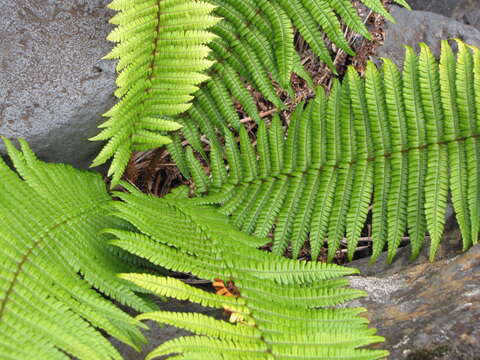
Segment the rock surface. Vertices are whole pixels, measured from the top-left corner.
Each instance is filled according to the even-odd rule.
[[[146,321],[145,324],[150,328],[143,332],[148,341],[148,343],[140,354],[137,351],[113,338],[110,340],[115,347],[119,350],[124,360],[138,360],[145,359],[145,356],[160,345],[169,340],[183,336],[193,335],[190,332],[167,325],[160,327],[155,321]],[[160,309],[165,311],[184,312],[197,312],[217,318],[222,318],[222,311],[203,307],[199,305],[191,303],[187,301],[180,301],[170,298],[168,302],[159,303]]]
[[[480,4],[478,9],[473,9],[465,14],[463,18],[466,23],[475,27],[480,30]]]
[[[111,28],[108,21],[112,14],[106,7],[110,0],[77,0],[63,1],[41,0],[32,1],[26,0],[0,0],[0,85],[0,134],[9,138],[24,137],[43,160],[58,162],[66,162],[82,167],[87,167],[102,144],[90,142],[86,139],[96,134],[98,124],[102,122],[101,115],[115,102],[112,94],[115,89],[114,62],[100,60],[112,46],[105,39]],[[0,152],[4,151],[4,145],[0,145]]]
[[[452,17],[460,21],[463,21],[480,29],[480,2],[477,0],[410,0],[409,2],[415,10],[419,10],[428,11],[443,15],[448,17]]]
[[[388,339],[381,347],[391,351],[390,360],[480,360],[480,246],[475,246],[466,253],[449,258],[457,251],[450,252],[443,260],[432,263],[418,261],[414,264],[407,266],[395,266],[385,271],[381,267],[369,269],[369,276],[350,276],[352,286],[367,291],[370,296],[350,303],[355,306],[363,306],[369,309],[368,316],[380,334]],[[348,265],[363,267],[364,264],[355,262]]]
[[[397,21],[397,24],[387,23],[385,27],[386,37],[384,44],[377,49],[377,58],[386,57],[390,58],[398,65],[402,65],[405,52],[404,45],[408,45],[413,47],[417,50],[419,49],[418,44],[424,41],[438,55],[440,51],[440,41],[446,39],[459,38],[472,45],[480,46],[480,31],[471,26],[447,17],[430,12],[424,11],[409,11],[403,8],[392,6],[391,9],[392,14]]]

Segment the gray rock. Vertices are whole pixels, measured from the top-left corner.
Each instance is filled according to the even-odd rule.
[[[363,306],[370,310],[367,315],[380,334],[386,338],[386,342],[380,346],[390,351],[390,360],[479,360],[480,346],[480,329],[478,325],[480,320],[480,244],[461,255],[431,263],[426,262],[397,268],[395,273],[378,271],[375,275],[372,271],[370,276],[350,276],[352,287],[368,291],[368,297],[352,302],[352,306]]]
[[[479,9],[475,9],[466,13],[464,16],[464,21],[468,24],[473,26],[480,30],[480,7]]]
[[[100,60],[112,46],[105,39],[111,29],[108,20],[113,13],[105,8],[110,0],[73,0],[69,1],[51,0],[15,0],[0,0],[0,95],[0,134],[12,139],[19,137],[25,138],[42,159],[57,162],[67,162],[80,167],[86,167],[102,144],[86,140],[98,132],[96,127],[103,121],[101,115],[115,102],[112,94],[115,89],[114,62]],[[4,152],[3,144],[0,151]]]
[[[480,6],[478,0],[408,0],[409,4],[411,5],[414,10],[418,10],[434,12],[448,17],[452,17],[460,13],[464,13],[470,10],[474,9],[478,9]]]
[[[414,10],[428,11],[447,16],[474,26],[480,29],[480,21],[479,17],[480,7],[480,2],[477,0],[411,0],[410,2]]]
[[[391,59],[398,65],[402,65],[405,52],[404,45],[408,45],[413,47],[418,50],[418,43],[423,42],[429,45],[437,56],[440,51],[440,41],[446,39],[459,38],[472,45],[480,46],[480,31],[473,27],[444,16],[424,11],[410,11],[393,5],[391,9],[393,17],[397,20],[397,24],[387,23],[385,28],[386,38],[383,45],[378,48],[376,53],[378,58],[387,57]]]
[[[132,348],[120,342],[116,338],[111,338],[111,343],[118,349],[124,360],[140,360],[145,358],[145,356],[160,345],[169,340],[183,336],[193,335],[190,332],[176,328],[172,326],[166,325],[159,326],[158,323],[149,320],[145,322],[149,329],[144,331],[143,332],[148,342],[143,349],[141,353],[139,353]],[[205,307],[185,301],[180,301],[173,299],[169,299],[168,301],[159,303],[160,309],[165,311],[184,312],[195,312],[204,314],[219,319],[223,317],[222,311]]]

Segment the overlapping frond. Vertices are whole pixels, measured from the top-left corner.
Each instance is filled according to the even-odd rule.
[[[144,340],[133,319],[104,297],[108,297],[138,310],[147,311],[152,308],[135,294],[131,284],[116,277],[116,273],[136,269],[121,260],[107,243],[108,238],[98,234],[105,226],[120,226],[119,220],[108,216],[111,199],[100,176],[92,173],[83,172],[61,164],[47,164],[37,160],[25,142],[21,141],[21,152],[6,141],[8,152],[20,176],[16,174],[0,159],[0,359],[69,359],[73,356],[78,359],[90,360],[121,359],[119,354],[97,329],[102,330],[126,343],[138,348]]]
[[[103,130],[91,140],[104,140],[108,142],[91,165],[97,166],[113,158],[108,175],[113,175],[112,186],[119,181],[134,150],[148,150],[177,141],[169,148],[177,163],[185,162],[179,151],[180,138],[165,135],[184,126],[183,135],[194,146],[199,143],[195,135],[198,129],[207,134],[228,124],[237,130],[241,126],[234,104],[234,98],[256,122],[260,119],[255,102],[246,85],[252,86],[277,107],[284,106],[272,83],[272,79],[286,90],[290,90],[290,76],[295,72],[313,86],[310,77],[301,64],[300,58],[295,50],[293,28],[296,27],[315,53],[334,70],[334,65],[324,39],[324,34],[341,49],[350,54],[354,54],[343,33],[339,17],[353,30],[368,38],[370,34],[350,0],[202,0],[113,0],[109,7],[119,12],[110,21],[117,26],[107,39],[119,43],[106,58],[119,59],[116,97],[121,101],[105,114],[110,119],[100,126]],[[363,0],[364,5],[394,21],[379,0]],[[175,120],[171,117],[188,111],[184,119]],[[208,79],[208,83],[198,91],[198,85]],[[208,76],[202,72],[211,67]],[[408,6],[403,0],[397,2]],[[195,97],[194,106],[190,103]]]
[[[207,59],[210,50],[206,45],[216,36],[207,30],[220,20],[210,14],[215,6],[203,1],[189,0],[115,0],[108,6],[118,12],[110,21],[117,26],[110,34],[108,39],[119,44],[105,58],[110,59],[119,59],[117,67],[119,74],[117,78],[118,89],[114,94],[121,100],[104,115],[110,118],[100,126],[104,130],[90,140],[106,140],[108,141],[91,166],[99,165],[114,157],[108,174],[113,176],[112,183],[116,184],[123,174],[133,150],[146,150],[162,146],[172,141],[164,133],[180,129],[181,125],[168,118],[186,111],[191,105],[192,95],[198,88],[198,84],[209,78],[202,72],[212,65],[212,61]]]
[[[272,80],[289,93],[292,92],[290,81],[292,73],[299,75],[313,88],[313,81],[302,65],[294,43],[294,29],[295,27],[312,49],[331,69],[336,70],[324,38],[328,38],[339,48],[349,54],[353,54],[341,26],[341,19],[351,29],[367,38],[371,36],[357,10],[350,0],[207,0],[217,6],[215,13],[224,19],[210,29],[218,36],[210,44],[212,51],[210,59],[216,62],[209,71],[210,78],[195,95],[193,105],[184,116],[182,133],[185,139],[198,151],[202,152],[202,145],[197,139],[198,132],[209,135],[218,131],[223,132],[224,127],[228,126],[238,131],[241,125],[235,104],[240,105],[245,113],[257,123],[261,120],[255,101],[250,90],[255,89],[259,92],[278,109],[284,108]],[[181,138],[177,137],[169,147],[169,151],[177,163],[185,169],[185,158],[180,150]],[[375,11],[394,21],[379,0],[361,1]],[[398,4],[408,7],[404,0]]]
[[[392,261],[403,236],[408,232],[412,245],[412,258],[417,257],[428,232],[431,242],[430,257],[433,261],[444,230],[447,197],[449,189],[462,234],[465,249],[478,242],[480,201],[479,169],[480,165],[479,139],[480,111],[480,50],[458,41],[459,53],[455,56],[446,40],[442,45],[442,54],[439,63],[424,43],[418,56],[408,47],[403,73],[387,58],[381,70],[370,62],[363,80],[352,67],[342,84],[336,80],[328,98],[322,88],[318,89],[316,99],[305,107],[302,103],[292,115],[286,140],[278,117],[274,117],[268,131],[264,122],[259,125],[256,149],[253,148],[244,128],[240,129],[240,146],[236,145],[232,134],[226,136],[225,151],[212,147],[210,157],[211,174],[206,175],[192,152],[186,159],[198,191],[205,196],[192,200],[197,204],[218,204],[221,212],[232,217],[233,223],[242,230],[262,237],[274,231],[274,252],[282,255],[290,244],[295,258],[309,238],[312,258],[317,259],[324,242],[328,240],[328,257],[332,260],[342,242],[347,241],[349,258],[353,256],[370,207],[372,211],[373,260],[377,258],[388,243],[388,260]]]
[[[324,263],[302,262],[281,257],[255,249],[269,239],[257,238],[244,234],[230,225],[227,218],[209,206],[195,207],[184,199],[159,199],[139,193],[126,185],[132,193],[117,193],[123,202],[115,203],[118,217],[129,222],[136,228],[137,232],[124,231],[112,229],[106,230],[118,238],[111,243],[168,269],[190,273],[201,278],[235,287],[235,292],[229,296],[224,296],[193,287],[175,278],[153,276],[146,274],[124,274],[120,276],[159,295],[195,302],[204,306],[228,310],[232,315],[229,322],[194,313],[156,312],[141,315],[137,319],[151,319],[195,332],[197,336],[184,337],[166,342],[149,354],[147,359],[168,355],[176,355],[172,358],[205,359],[213,358],[250,360],[257,359],[380,359],[388,355],[386,351],[360,349],[365,345],[383,341],[383,337],[375,336],[375,329],[368,329],[368,320],[357,315],[366,310],[361,308],[331,308],[352,299],[363,296],[363,292],[346,287],[348,283],[342,276],[355,273],[355,269]]]

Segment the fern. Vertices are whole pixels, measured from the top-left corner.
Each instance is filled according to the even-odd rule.
[[[123,274],[121,277],[160,295],[196,302],[204,306],[225,309],[232,313],[231,323],[195,313],[156,312],[140,315],[137,320],[151,319],[192,331],[198,335],[171,340],[165,343],[148,355],[147,359],[176,354],[175,359],[209,359],[213,358],[234,359],[379,359],[387,355],[387,351],[358,349],[365,345],[382,341],[383,337],[375,336],[375,329],[368,329],[366,319],[357,315],[366,309],[338,308],[331,307],[363,295],[363,292],[345,287],[349,282],[339,277],[357,272],[356,270],[323,263],[307,263],[287,259],[255,249],[269,240],[249,236],[230,226],[226,218],[210,207],[191,206],[185,199],[158,199],[140,193],[129,186],[125,185],[132,193],[116,193],[123,202],[113,204],[117,209],[116,216],[133,224],[138,231],[134,232],[115,229],[105,230],[117,237],[113,244],[171,270],[190,273],[198,277],[235,287],[230,296],[221,296],[188,285],[177,279],[143,274]],[[219,293],[229,293],[225,289]]]
[[[119,60],[117,67],[119,74],[117,80],[118,90],[114,93],[120,100],[112,109],[105,114],[110,119],[100,126],[105,130],[90,140],[108,140],[107,144],[93,162],[92,166],[97,166],[114,157],[108,174],[113,176],[112,185],[116,184],[122,175],[134,150],[147,150],[170,143],[171,139],[164,135],[164,132],[177,130],[182,126],[166,117],[185,112],[191,106],[192,94],[198,89],[197,85],[208,78],[202,71],[211,66],[212,62],[206,59],[209,50],[206,44],[213,39],[214,35],[206,30],[220,20],[210,15],[214,7],[206,2],[190,0],[115,0],[108,6],[119,12],[109,21],[117,26],[110,34],[108,39],[119,43],[106,58]]]
[[[107,238],[99,235],[99,231],[106,226],[120,226],[119,220],[109,216],[111,199],[100,176],[76,170],[62,164],[48,164],[38,161],[26,143],[21,141],[22,151],[15,149],[9,141],[4,140],[13,163],[23,180],[0,159],[0,286],[0,358],[5,359],[71,359],[70,355],[80,359],[122,359],[119,354],[97,329],[101,330],[138,349],[144,339],[137,327],[138,323],[112,303],[104,298],[102,294],[141,311],[147,311],[153,308],[133,292],[137,289],[114,275],[119,272],[137,269],[120,260],[119,253],[107,245]]]
[[[480,201],[479,167],[480,163],[479,141],[480,107],[480,50],[458,41],[459,51],[456,59],[447,41],[442,43],[442,54],[439,64],[426,45],[422,44],[420,55],[407,48],[403,73],[389,60],[385,59],[383,68],[378,70],[372,62],[368,65],[365,79],[361,79],[354,69],[350,68],[343,83],[335,81],[328,99],[322,87],[318,89],[316,99],[305,108],[302,103],[291,116],[288,135],[285,140],[279,117],[275,115],[267,132],[265,123],[260,123],[257,135],[257,147],[254,151],[244,128],[240,128],[240,149],[236,146],[231,133],[226,136],[225,154],[217,147],[212,147],[210,157],[211,173],[207,176],[190,149],[187,162],[199,194],[207,195],[191,200],[197,204],[218,204],[221,212],[232,217],[233,223],[242,230],[263,237],[273,229],[275,234],[273,251],[281,255],[291,243],[293,256],[297,258],[305,242],[309,238],[312,258],[316,259],[324,243],[328,238],[328,258],[332,260],[345,236],[348,244],[348,256],[352,259],[371,204],[372,216],[373,261],[377,258],[388,243],[388,260],[392,261],[402,238],[407,230],[412,244],[412,259],[418,255],[428,230],[431,240],[430,259],[433,260],[443,234],[448,193],[450,189],[465,249],[478,242]],[[229,173],[225,176],[224,155]]]
[[[147,150],[171,143],[173,139],[165,134],[185,126],[183,133],[193,146],[198,143],[192,131],[192,126],[199,127],[205,134],[228,123],[238,130],[240,123],[232,97],[236,98],[250,116],[258,122],[260,118],[254,100],[245,86],[245,81],[252,85],[280,109],[283,105],[272,84],[272,79],[289,90],[291,73],[296,72],[312,85],[312,81],[300,63],[300,58],[294,49],[293,26],[297,27],[317,55],[334,70],[334,65],[324,41],[321,29],[337,46],[350,54],[354,54],[344,37],[337,14],[341,16],[352,29],[369,38],[369,33],[349,0],[274,0],[204,0],[113,0],[109,7],[119,12],[110,21],[117,26],[107,39],[119,43],[106,58],[119,59],[117,83],[119,87],[115,94],[121,101],[105,114],[110,119],[100,126],[104,130],[90,140],[108,140],[106,144],[91,165],[98,166],[113,157],[109,172],[114,186],[120,179],[134,150]],[[365,5],[393,20],[379,0],[364,0]],[[168,147],[178,163],[185,162],[178,150],[180,138],[174,136],[176,143]],[[196,92],[199,84],[209,78],[201,72],[212,66],[209,83]],[[175,121],[172,117],[190,109],[185,119]],[[225,19],[218,24],[219,18],[209,14],[215,9],[215,14]],[[195,94],[196,100],[192,109],[190,102]],[[212,50],[210,57],[208,45]]]
[[[238,131],[241,126],[239,116],[234,105],[235,99],[249,117],[256,122],[260,123],[260,115],[249,88],[256,89],[278,109],[285,108],[271,80],[292,95],[290,80],[292,73],[296,73],[313,88],[313,81],[303,67],[294,45],[294,28],[296,28],[317,55],[336,73],[336,70],[327,46],[323,41],[324,35],[349,55],[355,54],[347,42],[340,24],[339,17],[354,31],[369,39],[371,36],[350,0],[208,0],[217,6],[215,13],[224,19],[210,30],[219,36],[211,42],[212,53],[210,57],[215,63],[209,71],[210,78],[195,95],[193,105],[183,117],[182,124],[191,124],[181,130],[185,138],[197,151],[202,152],[202,146],[198,141],[191,127],[198,127],[202,133],[209,135],[228,126]],[[184,164],[186,160],[179,148],[182,140],[176,137],[174,144],[168,146],[170,152],[177,164]],[[373,10],[394,21],[379,0],[361,1]],[[210,139],[214,146],[220,146],[212,135]],[[407,3],[402,0],[396,2],[409,8]]]

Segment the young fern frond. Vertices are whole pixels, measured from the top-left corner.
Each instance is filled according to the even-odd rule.
[[[181,125],[168,118],[186,111],[191,105],[192,95],[198,88],[198,84],[209,78],[202,72],[212,65],[212,61],[207,59],[210,50],[206,45],[216,36],[207,30],[220,20],[211,14],[215,6],[203,1],[189,0],[114,0],[108,6],[118,12],[110,21],[117,26],[110,34],[108,39],[119,44],[105,58],[110,59],[119,59],[117,67],[119,74],[117,78],[118,89],[114,94],[121,100],[104,115],[110,119],[99,126],[104,129],[91,140],[106,140],[108,141],[91,166],[97,166],[114,157],[108,175],[113,175],[112,186],[119,182],[133,151],[156,148],[172,142],[164,133],[180,129]]]
[[[194,207],[185,199],[161,199],[142,194],[127,185],[131,193],[117,193],[123,202],[114,204],[118,211],[116,216],[131,223],[137,231],[106,230],[118,238],[111,243],[170,270],[190,273],[201,278],[235,287],[234,293],[224,296],[193,287],[175,278],[159,277],[147,274],[124,274],[120,277],[159,295],[195,302],[208,307],[224,309],[231,313],[230,322],[195,313],[156,312],[140,315],[137,320],[151,319],[194,332],[196,336],[183,337],[166,342],[149,354],[146,359],[178,354],[172,358],[205,359],[215,358],[251,360],[258,359],[367,359],[383,359],[389,353],[382,350],[367,350],[360,347],[385,340],[368,327],[368,320],[357,315],[366,310],[361,308],[331,308],[335,306],[365,294],[361,291],[345,287],[348,283],[342,276],[355,273],[355,269],[324,263],[302,262],[281,257],[256,249],[269,240],[246,235],[231,226],[227,218],[208,206]]]
[[[227,178],[218,176],[218,172],[212,172],[209,177],[191,172],[195,182],[202,178],[198,193],[203,195],[191,201],[197,204],[217,204],[221,212],[232,217],[233,223],[241,230],[265,237],[272,229],[275,233],[273,251],[282,255],[290,244],[293,256],[297,258],[305,242],[309,238],[312,258],[317,259],[324,242],[328,240],[328,257],[331,261],[346,235],[349,259],[352,259],[371,204],[372,217],[373,261],[377,258],[388,243],[388,261],[392,261],[403,236],[408,232],[412,245],[412,259],[418,256],[428,231],[430,238],[430,259],[433,260],[444,231],[447,197],[450,190],[465,249],[478,242],[479,229],[480,193],[479,169],[480,165],[480,50],[457,41],[459,51],[456,59],[449,44],[443,41],[440,63],[423,43],[418,56],[408,47],[403,73],[387,58],[381,70],[369,62],[364,80],[351,67],[342,85],[336,80],[328,98],[322,88],[318,89],[316,99],[305,107],[301,103],[291,117],[287,136],[285,140],[278,116],[272,119],[269,131],[262,122],[258,129],[256,150],[252,150],[244,128],[240,128],[240,148],[235,147],[228,134],[225,154],[212,148],[210,158],[225,159],[229,173]],[[189,168],[202,169],[192,153],[187,160]]]
[[[136,287],[116,277],[117,272],[132,271],[139,268],[122,261],[118,251],[107,245],[108,237],[98,234],[106,226],[122,226],[118,219],[109,216],[111,198],[108,194],[101,176],[77,170],[62,164],[47,164],[38,160],[25,142],[20,141],[21,150],[15,149],[11,143],[5,140],[8,153],[19,175],[14,172],[0,159],[0,279],[0,359],[55,359],[69,360],[72,356],[78,359],[89,360],[121,359],[120,355],[98,329],[138,349],[145,340],[136,326],[140,324],[103,296],[105,296],[141,311],[149,311],[152,307],[135,294]]]

